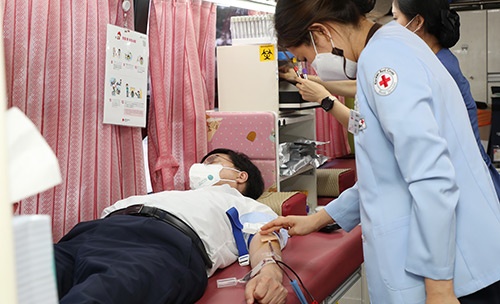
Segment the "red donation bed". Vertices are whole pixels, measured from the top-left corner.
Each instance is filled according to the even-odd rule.
[[[339,230],[329,233],[318,232],[305,236],[295,236],[289,240],[282,254],[282,260],[297,273],[306,287],[318,302],[328,299],[327,303],[335,303],[361,276],[360,267],[363,261],[362,251],[361,228],[358,227],[349,233]],[[266,189],[276,188],[277,172],[277,146],[274,135],[278,133],[275,112],[225,112],[207,111],[208,146],[209,150],[217,148],[228,148],[241,151],[248,155],[259,168],[263,175]],[[250,271],[250,266],[242,267],[235,263],[224,269],[219,269],[209,280],[207,289],[204,295],[197,303],[202,304],[232,304],[245,303],[244,294],[244,285],[222,288],[217,288],[217,280],[234,277],[240,278]],[[333,161],[322,167],[326,184],[339,183],[333,191],[318,192],[322,197],[318,200],[321,206],[327,203],[355,182],[355,172],[353,159],[348,167],[344,162]],[[259,200],[272,208],[279,215],[306,215],[306,196],[301,193],[291,195],[281,192],[271,194],[269,201],[264,194]],[[289,291],[287,304],[301,303],[284,275],[285,285]],[[330,180],[331,176],[337,177],[335,183]],[[293,274],[289,272],[293,280]],[[325,186],[319,185],[321,189]]]
[[[334,303],[361,277],[360,268],[363,261],[361,235],[361,227],[359,226],[349,233],[339,230],[329,233],[318,232],[305,236],[295,236],[290,239],[282,254],[283,261],[291,267],[298,274],[309,291],[318,302],[328,299],[328,302]],[[207,289],[204,295],[197,303],[201,304],[230,303],[245,303],[244,292],[244,285],[240,284],[233,287],[217,288],[217,280],[232,277],[240,278],[250,270],[250,266],[242,267],[236,263],[228,267],[217,271],[209,280]],[[285,285],[288,290],[287,304],[301,303],[288,282],[288,278],[284,276]],[[293,274],[289,273],[293,280]]]

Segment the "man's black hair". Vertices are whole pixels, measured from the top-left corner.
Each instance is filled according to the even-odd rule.
[[[264,190],[264,183],[262,175],[260,171],[250,159],[246,154],[228,149],[223,148],[219,148],[211,151],[206,155],[205,155],[201,161],[202,163],[209,156],[215,154],[224,154],[228,155],[231,161],[234,165],[236,169],[247,172],[248,174],[248,178],[245,189],[242,193],[244,195],[251,198],[256,199],[261,196]]]

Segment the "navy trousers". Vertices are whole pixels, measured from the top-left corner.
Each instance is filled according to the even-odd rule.
[[[462,304],[500,304],[500,281],[492,284],[472,294],[459,298],[459,302]]]
[[[117,215],[107,218],[78,224],[54,246],[59,297],[61,304],[97,303],[106,304],[128,304],[193,303],[201,297],[206,288],[207,280],[205,265],[197,249],[193,246],[190,238],[168,224],[154,218],[126,215]]]

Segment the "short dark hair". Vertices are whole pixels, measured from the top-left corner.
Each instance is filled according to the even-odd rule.
[[[285,48],[292,47],[296,47],[305,44],[310,44],[309,27],[314,23],[322,23],[330,21],[357,26],[362,18],[374,8],[375,0],[306,0],[277,0],[274,18],[275,28],[277,35],[279,45]]]
[[[409,20],[413,19],[417,15],[424,17],[424,27],[427,32],[436,37],[443,48],[449,48],[454,46],[458,41],[460,37],[460,18],[456,11],[450,9],[449,0],[396,0],[395,5],[404,16]]]
[[[239,152],[234,151],[230,149],[220,148],[211,151],[206,155],[202,158],[201,162],[204,162],[207,157],[214,154],[224,154],[228,155],[231,161],[234,165],[236,169],[247,172],[248,174],[248,178],[245,189],[242,193],[244,195],[251,198],[256,199],[261,196],[264,191],[264,181],[261,172],[257,167],[250,159],[246,154]]]

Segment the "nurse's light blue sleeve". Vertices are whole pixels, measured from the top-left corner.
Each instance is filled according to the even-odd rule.
[[[336,199],[328,204],[324,209],[344,230],[348,232],[357,226],[360,222],[360,214],[359,195],[357,183],[354,186],[342,192],[340,196]]]
[[[429,83],[435,81],[419,60],[412,56],[412,51],[400,43],[387,40],[380,40],[375,43],[369,58],[377,58],[363,63],[364,92],[367,96],[369,106],[378,119],[386,137],[393,145],[394,155],[403,177],[413,198],[411,209],[406,264],[406,270],[416,275],[439,280],[452,279],[455,260],[455,242],[456,228],[455,209],[459,194],[455,181],[455,169],[450,159],[446,141],[440,134],[433,108],[434,102]],[[397,85],[393,92],[385,96],[375,93],[374,78],[379,69],[387,67],[392,68],[397,74]]]

